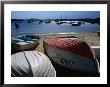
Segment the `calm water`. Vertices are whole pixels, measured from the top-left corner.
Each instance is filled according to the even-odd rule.
[[[19,23],[19,28],[16,28],[14,23],[11,23],[11,27],[12,31],[11,29],[12,35],[13,38],[15,35],[28,34],[46,34],[61,33],[73,33],[88,32],[96,32],[100,30],[100,26],[97,24],[91,24],[89,23],[81,24],[81,26],[73,26],[70,24],[64,23],[60,25],[56,24],[53,20],[51,23],[47,23],[43,22],[44,23],[39,24],[39,22],[35,21],[37,22],[28,23],[24,21],[21,23]]]

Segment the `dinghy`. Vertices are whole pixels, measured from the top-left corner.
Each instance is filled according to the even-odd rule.
[[[23,36],[18,36],[14,38],[11,39],[12,46],[12,50],[20,50],[18,51],[22,50],[25,50],[32,49],[37,47],[39,43],[39,41],[38,41],[40,37],[39,36],[31,35],[21,35]]]
[[[73,27],[74,26],[80,26],[81,24],[81,22],[77,21],[75,21],[71,23]]]
[[[56,72],[51,62],[47,56],[40,52],[36,51],[22,51],[24,52],[19,52],[12,55],[11,56],[11,76],[14,77],[56,77]]]
[[[99,68],[99,63],[95,55],[95,53],[87,43],[83,41],[78,38],[47,38],[49,39],[45,39],[43,42],[43,44],[45,52],[52,61],[57,65],[59,65],[70,69],[71,70],[81,71],[82,72],[95,73],[99,74],[100,73]]]

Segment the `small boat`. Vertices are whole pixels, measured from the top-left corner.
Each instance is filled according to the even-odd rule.
[[[28,21],[28,23],[31,23],[31,21]]]
[[[22,51],[24,52],[19,52],[12,55],[11,56],[11,76],[14,77],[56,77],[56,72],[51,62],[48,57],[44,54],[40,52],[36,51]]]
[[[91,48],[87,43],[83,41],[78,38],[47,38],[49,39],[45,39],[43,42],[44,50],[48,57],[56,64],[70,69],[70,70],[74,70],[83,72],[94,73],[99,74],[99,63],[96,57],[94,52]]]
[[[72,24],[72,26],[80,26],[81,24],[81,22],[74,22],[70,24]]]
[[[67,21],[60,21],[63,23],[67,23]]]
[[[59,25],[64,23],[61,21],[55,22]]]
[[[27,21],[27,23],[31,23],[32,22],[29,18]]]
[[[45,21],[45,23],[51,23],[51,21]]]
[[[39,36],[31,35],[20,35],[22,36],[18,36],[16,37],[11,39],[12,49],[12,50],[16,50],[20,51],[24,50],[33,49],[37,47],[39,43],[39,41],[37,41],[41,38]]]
[[[42,20],[40,20],[39,23],[40,24],[44,21]]]
[[[15,23],[15,27],[18,28],[19,28],[19,24],[17,23]]]

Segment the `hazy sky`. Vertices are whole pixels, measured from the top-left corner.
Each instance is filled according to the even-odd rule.
[[[19,19],[33,18],[43,19],[47,19],[51,18],[49,19],[60,18],[95,18],[100,17],[100,11],[12,11],[11,14],[11,18],[14,19],[16,18],[17,19],[21,18]]]

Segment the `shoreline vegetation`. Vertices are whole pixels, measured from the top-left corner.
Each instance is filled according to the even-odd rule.
[[[61,37],[72,38],[77,37],[84,41],[88,43],[88,45],[93,46],[100,46],[100,35],[99,37],[98,32],[85,33],[84,31],[84,33],[80,33],[70,34],[56,34],[44,35],[40,35],[41,38],[39,40],[39,44],[36,48],[35,50],[40,52],[44,53],[43,42],[44,39],[48,38],[52,38]]]

